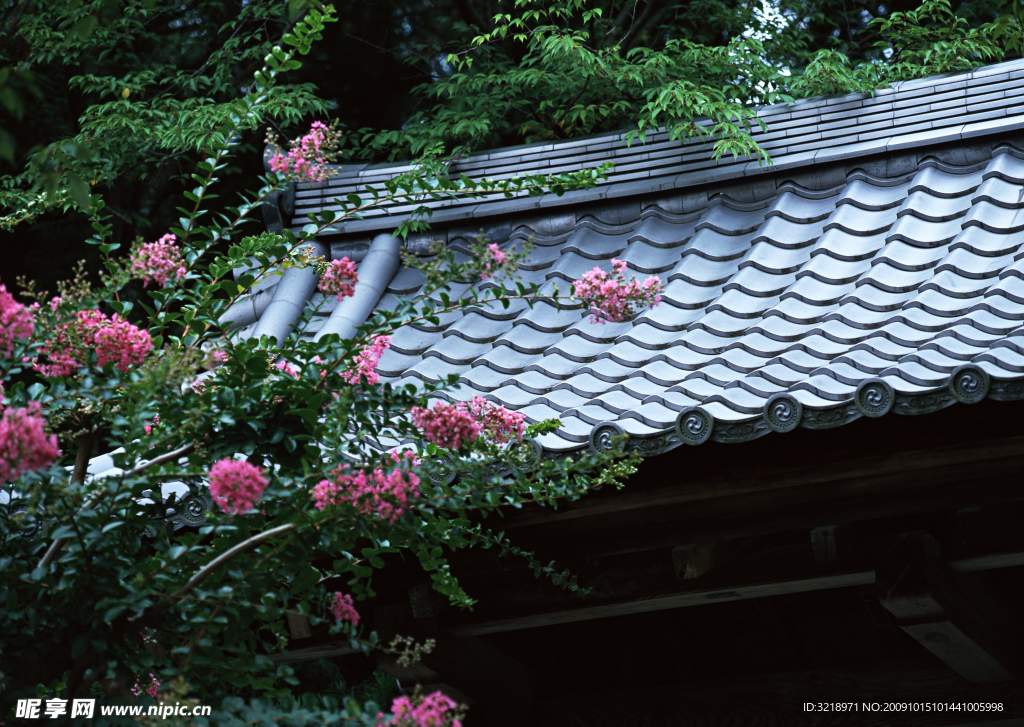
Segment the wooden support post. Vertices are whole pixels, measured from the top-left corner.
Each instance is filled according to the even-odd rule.
[[[678,546],[672,550],[672,557],[677,576],[682,579],[691,579],[700,577],[710,570],[715,560],[715,543],[697,543]]]
[[[878,594],[882,604],[896,619],[902,629],[966,680],[976,683],[1005,681],[1013,678],[1019,631],[1015,619],[979,574],[956,573],[942,562],[939,543],[926,532],[902,533],[888,540],[880,549],[876,573]]]
[[[810,537],[816,563],[824,565],[829,564],[835,564],[839,562],[839,552],[837,540],[837,525],[819,527],[812,529],[810,533]]]
[[[290,640],[297,640],[309,638],[312,636],[310,624],[308,618],[304,615],[292,613],[287,613],[286,616],[289,632]]]

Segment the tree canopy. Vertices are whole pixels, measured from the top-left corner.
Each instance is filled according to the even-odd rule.
[[[880,2],[876,0],[783,0],[777,3],[653,0],[481,1],[413,0],[393,3],[346,3],[304,67],[292,71],[260,127],[242,129],[243,142],[256,150],[269,128],[290,139],[302,118],[336,118],[343,132],[345,158],[377,160],[465,154],[473,150],[624,128],[639,132],[665,125],[680,137],[699,132],[691,120],[705,114],[716,122],[719,153],[759,153],[747,134],[751,105],[804,96],[874,89],[899,80],[958,70],[1019,55],[1022,45],[1018,6],[1007,0]],[[228,102],[244,92],[261,59],[303,12],[307,0],[205,0],[193,3],[97,0],[40,4],[11,0],[0,7],[0,168],[5,174],[0,200],[15,252],[4,261],[5,270],[49,281],[56,260],[65,271],[84,253],[74,242],[86,230],[85,219],[47,213],[56,206],[78,204],[89,191],[102,191],[111,211],[117,241],[156,234],[177,217],[173,201],[183,188],[180,179]],[[257,157],[230,171],[243,180],[259,172]],[[33,194],[61,189],[42,200]]]

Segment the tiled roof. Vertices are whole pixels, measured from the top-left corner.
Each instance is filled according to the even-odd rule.
[[[668,141],[665,133],[648,135],[646,144],[635,142],[628,147],[621,133],[502,149],[475,155],[452,166],[453,174],[503,179],[526,174],[568,172],[614,160],[616,166],[608,181],[594,189],[556,196],[462,200],[423,200],[423,204],[434,209],[433,223],[477,220],[492,215],[543,209],[630,196],[840,161],[854,157],[950,142],[971,140],[997,130],[1024,129],[1024,107],[1019,103],[1024,86],[1024,60],[983,67],[973,72],[904,82],[876,92],[873,97],[857,94],[813,99],[759,108],[758,115],[768,126],[765,132],[754,126],[752,136],[771,156],[774,165],[767,167],[750,158],[712,158],[711,144],[698,138],[683,144]],[[366,184],[376,185],[410,168],[403,164],[345,165],[331,181],[299,189],[293,219],[296,230],[308,222],[307,212],[339,208],[332,200],[353,193],[365,195]],[[365,219],[340,225],[338,230],[351,233],[394,228],[416,205],[404,201],[366,213]]]
[[[844,158],[831,141],[791,153],[831,156],[806,168],[774,167],[760,175],[721,180],[712,169],[700,184],[676,181],[674,187],[634,188],[634,196],[523,213],[510,206],[502,216],[437,232],[451,246],[467,254],[474,230],[486,224],[491,238],[508,250],[533,237],[536,245],[521,268],[521,280],[539,285],[543,295],[567,294],[574,279],[595,266],[609,271],[611,258],[626,260],[631,276],[659,275],[666,284],[662,303],[626,323],[591,323],[579,304],[489,305],[442,315],[438,325],[420,324],[399,329],[377,370],[393,383],[437,381],[455,372],[463,385],[445,395],[464,400],[480,394],[526,414],[530,421],[560,418],[560,429],[539,439],[546,452],[562,452],[606,443],[610,433],[628,432],[631,446],[647,453],[705,440],[740,441],[800,426],[825,429],[865,416],[926,413],[960,401],[1024,398],[1024,147],[1001,84],[1024,83],[1024,65],[1004,65],[959,77],[903,86],[888,101],[921,109],[941,106],[949,93],[962,100],[980,78],[998,94],[1002,124],[966,143],[964,110],[943,115],[959,137],[940,133],[918,148],[898,150],[893,144]],[[828,99],[788,107],[787,118],[822,129],[833,109],[855,102]],[[415,296],[423,280],[417,271],[401,267],[391,280],[377,308],[393,307],[398,296]],[[331,243],[336,255],[359,248],[359,239],[347,235]],[[317,332],[333,309],[333,300],[308,324],[307,335]],[[851,112],[865,115],[875,102],[861,98]],[[966,113],[983,113],[971,102]],[[774,107],[761,113],[782,117]]]

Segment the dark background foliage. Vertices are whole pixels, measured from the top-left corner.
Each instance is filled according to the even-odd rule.
[[[0,163],[3,173],[32,172],[31,158],[43,152],[41,169],[61,169],[51,144],[66,154],[89,158],[88,144],[59,144],[81,133],[80,119],[90,106],[116,98],[121,89],[86,88],[69,82],[75,75],[111,79],[147,73],[165,83],[138,84],[131,99],[167,93],[180,100],[203,97],[223,101],[236,96],[260,61],[258,54],[224,44],[251,35],[273,42],[285,32],[302,3],[263,2],[264,12],[243,12],[249,0],[207,0],[185,3],[150,0],[145,20],[133,19],[119,0],[69,3],[67,8],[42,11],[27,0],[8,0],[0,5],[0,64],[12,73],[0,87],[0,128],[9,154]],[[491,29],[493,14],[514,11],[507,0],[418,0],[395,2],[358,0],[339,4],[339,18],[292,81],[310,83],[332,108],[327,114],[349,131],[348,155],[381,159],[389,154],[388,144],[362,144],[378,131],[401,130],[411,117],[443,103],[427,94],[430,85],[454,70],[444,62],[445,53],[463,51],[472,37]],[[878,31],[868,24],[875,18],[916,8],[916,0],[781,0],[775,9],[789,20],[782,32],[767,26],[760,4],[746,0],[607,0],[590,5],[604,9],[604,16],[587,24],[596,50],[619,44],[624,52],[643,47],[661,50],[670,39],[687,40],[715,47],[747,31],[765,35],[765,55],[797,77],[815,51],[828,47],[846,54],[852,63],[881,59]],[[183,187],[180,178],[197,156],[187,148],[150,147],[139,158],[107,161],[93,179],[115,216],[115,242],[128,243],[137,236],[153,240],[173,223]],[[47,289],[89,253],[81,243],[89,225],[82,215],[67,216],[55,210],[0,236],[0,281],[26,275]],[[557,113],[531,115],[529,104],[512,109],[482,109],[483,113],[516,115],[510,124],[472,139],[477,148],[621,127],[630,120],[614,114],[599,126],[576,129],[551,122]],[[954,0],[952,9],[975,26],[1010,11],[1009,0]],[[476,68],[521,62],[527,46],[508,37],[490,45]],[[259,154],[250,153],[231,171],[239,188],[261,171]],[[285,138],[296,135],[297,119],[278,119],[276,125]],[[65,37],[26,32],[39,23],[52,23]],[[261,149],[264,127],[248,134],[252,152]],[[390,146],[391,156],[404,150]]]

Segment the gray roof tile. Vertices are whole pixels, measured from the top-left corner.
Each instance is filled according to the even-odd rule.
[[[594,427],[613,420],[634,437],[677,446],[674,424],[682,409],[698,405],[715,418],[716,440],[735,441],[767,433],[762,416],[769,396],[786,391],[811,411],[843,407],[843,422],[861,416],[853,406],[859,384],[877,376],[888,383],[904,410],[921,410],[907,398],[943,390],[964,364],[976,365],[997,381],[1024,377],[1024,154],[1004,143],[931,151],[935,145],[968,134],[1015,129],[1015,119],[981,119],[982,114],[1005,113],[1024,86],[1024,62],[1011,62],[990,73],[903,84],[874,98],[823,99],[762,110],[777,148],[818,146],[801,154],[773,152],[779,165],[762,169],[726,159],[709,165],[706,145],[690,143],[680,147],[655,134],[648,145],[625,149],[616,135],[495,152],[470,159],[476,170],[487,174],[608,159],[692,188],[682,197],[649,195],[639,200],[582,208],[582,197],[513,206],[497,201],[464,207],[477,216],[487,204],[506,216],[499,244],[514,250],[531,234],[537,242],[523,266],[523,278],[568,296],[572,281],[596,266],[609,271],[612,256],[627,261],[629,276],[659,275],[665,283],[663,303],[624,323],[592,323],[578,302],[566,307],[516,301],[506,310],[495,304],[440,314],[441,323],[399,327],[379,365],[380,374],[400,382],[439,381],[453,371],[463,375],[456,401],[482,395],[523,412],[532,421],[556,417],[563,422],[556,432],[538,438],[545,449],[561,453],[585,447]],[[378,307],[393,309],[399,295],[416,295],[422,284],[421,274],[401,267]],[[387,176],[388,167],[363,167],[331,181],[330,195],[368,179]],[[616,184],[623,195],[658,191],[660,182],[643,185],[616,173],[612,183],[590,196],[601,198]],[[921,147],[915,156],[861,162],[851,156],[906,145]],[[300,190],[300,205],[308,211],[321,203],[323,189]],[[877,141],[837,148],[851,134],[884,133]],[[468,232],[452,232],[446,239],[465,254]],[[707,185],[747,173],[727,191]],[[822,161],[845,158],[846,169],[825,170]],[[307,333],[323,323],[319,314]],[[784,170],[805,168],[795,177]]]

